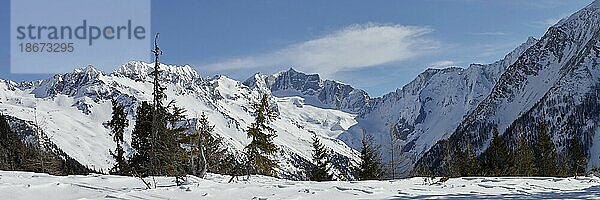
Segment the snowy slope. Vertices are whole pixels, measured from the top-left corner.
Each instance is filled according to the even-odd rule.
[[[40,127],[47,132],[51,139],[55,143],[68,154],[82,163],[96,169],[108,169],[113,163],[107,151],[115,146],[108,129],[103,125],[109,120],[111,111],[110,99],[115,98],[125,105],[131,121],[125,137],[128,143],[131,139],[130,133],[134,123],[135,111],[138,101],[151,101],[152,87],[149,74],[152,69],[153,64],[135,61],[127,63],[110,74],[100,72],[90,66],[65,74],[60,74],[40,82],[18,84],[7,81],[0,81],[0,111],[23,120],[35,121],[36,117]],[[244,131],[254,119],[251,115],[251,104],[258,101],[262,93],[257,89],[250,89],[239,82],[223,76],[206,79],[199,78],[198,73],[189,66],[161,65],[163,80],[166,80],[168,100],[175,100],[176,104],[186,109],[188,118],[197,118],[204,111],[212,124],[216,125],[215,132],[224,137],[231,151],[241,151],[249,141]],[[355,124],[355,115],[336,110],[320,108],[305,104],[303,97],[274,97],[269,100],[278,108],[279,116],[273,125],[278,135],[273,141],[283,150],[278,154],[281,168],[280,176],[294,179],[302,179],[311,156],[310,142],[313,133],[320,136],[324,144],[338,154],[337,158],[346,160],[346,166],[337,166],[333,169],[334,173],[349,176],[348,161],[356,162],[356,152],[334,137]]]
[[[479,153],[486,149],[492,134],[491,129],[496,126],[500,133],[514,140],[522,131],[532,142],[537,132],[538,123],[542,121],[549,125],[548,130],[553,139],[559,153],[563,153],[563,149],[574,135],[582,139],[585,148],[590,150],[590,161],[587,167],[600,166],[599,160],[594,153],[600,151],[594,135],[600,121],[597,116],[597,97],[598,91],[596,87],[600,84],[598,62],[600,56],[598,47],[600,15],[600,1],[596,1],[550,28],[545,35],[534,45],[528,49],[511,65],[505,71],[492,89],[490,94],[465,119],[452,134],[450,138],[451,145],[460,145],[464,147],[468,142],[477,148]],[[438,164],[447,148],[441,144],[437,144],[417,162],[420,169],[428,168],[436,173],[444,170],[438,166],[432,166],[432,162]]]
[[[394,133],[398,139],[402,141],[402,167],[398,169],[398,173],[405,174],[412,168],[412,164],[425,152],[438,141],[448,137],[458,125],[488,94],[506,68],[517,60],[519,55],[538,41],[531,37],[501,60],[491,64],[473,64],[466,68],[453,67],[444,69],[429,69],[417,76],[413,81],[401,88],[380,98],[372,99],[369,108],[357,118],[358,123],[339,137],[352,147],[359,148],[363,130],[367,133],[375,136],[382,146],[384,159],[389,156],[390,131]]]
[[[431,184],[420,177],[390,181],[315,182],[301,181],[292,181],[260,176],[253,176],[248,180],[242,180],[232,183],[227,183],[229,177],[211,174],[204,179],[190,177],[190,184],[178,187],[173,184],[173,178],[158,177],[159,188],[146,190],[141,180],[131,177],[105,175],[75,176],[60,177],[26,172],[14,172],[0,171],[0,192],[4,198],[16,200],[25,199],[67,200],[72,199],[222,199],[427,199],[438,198],[461,199],[489,199],[504,198],[527,199],[600,199],[600,179],[596,177],[564,178],[546,178],[542,177],[530,178],[497,177],[483,178],[475,177],[453,178],[441,184]]]

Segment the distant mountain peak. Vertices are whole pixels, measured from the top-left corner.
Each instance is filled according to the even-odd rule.
[[[481,153],[487,149],[492,137],[492,129],[496,128],[508,144],[515,144],[520,136],[534,142],[538,134],[538,122],[545,122],[550,135],[552,135],[558,153],[564,153],[568,143],[564,139],[573,137],[590,138],[598,129],[598,112],[597,108],[600,104],[597,100],[600,70],[597,66],[600,60],[597,48],[600,40],[600,1],[596,1],[550,27],[540,40],[530,37],[525,44],[519,47],[513,52],[497,63],[507,67],[495,74],[501,74],[491,89],[488,95],[469,112],[455,129],[451,129],[445,142],[439,142],[430,148],[415,164],[414,174],[427,173],[442,174],[448,171],[448,165],[441,164],[448,154],[448,150],[457,145],[464,147],[468,144],[478,148],[476,152]],[[589,141],[587,152],[599,152],[600,146]],[[600,159],[590,160],[588,167],[600,164]]]
[[[154,69],[154,63],[148,63],[141,61],[130,61],[114,70],[111,75],[119,77],[126,77],[138,81],[144,81],[152,77],[151,74]],[[159,68],[161,72],[162,80],[173,82],[185,83],[189,83],[194,81],[199,78],[197,71],[189,65],[185,65],[179,66],[160,63]]]
[[[92,65],[88,65],[85,67],[73,69],[72,73],[76,73],[81,74],[81,73],[85,74],[96,75],[104,74],[104,73],[96,68]]]
[[[291,67],[286,71],[291,72],[299,72],[297,71],[292,67]]]
[[[274,95],[279,97],[296,96],[300,96],[305,98],[307,104],[323,108],[337,109],[353,113],[359,113],[366,109],[370,98],[365,91],[355,88],[347,84],[338,81],[321,79],[320,74],[309,74],[295,70],[291,66],[289,69],[275,73],[271,75],[267,75],[258,73],[247,79],[243,84],[251,88],[256,88],[262,91],[269,91]]]

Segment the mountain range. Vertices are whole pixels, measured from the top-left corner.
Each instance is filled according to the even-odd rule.
[[[500,134],[512,144],[519,137],[536,138],[537,123],[544,122],[559,152],[564,152],[566,146],[573,137],[582,138],[588,157],[588,169],[600,166],[600,136],[598,132],[600,114],[600,0],[595,2],[554,25],[539,39],[531,37],[499,61],[489,64],[472,64],[466,68],[452,67],[441,69],[427,69],[406,85],[381,97],[372,98],[364,91],[338,81],[322,79],[318,74],[308,74],[291,69],[273,74],[256,74],[242,82],[220,75],[203,79],[190,65],[181,66],[161,64],[161,80],[165,82],[167,96],[187,111],[188,123],[193,124],[203,112],[207,115],[217,134],[224,137],[229,151],[240,152],[249,142],[245,130],[252,121],[252,105],[263,94],[270,94],[270,101],[279,115],[272,125],[279,135],[274,140],[281,150],[277,155],[280,165],[278,176],[292,179],[305,179],[311,162],[311,138],[315,133],[334,154],[331,172],[339,179],[353,179],[352,165],[356,165],[363,135],[370,134],[375,137],[385,161],[390,159],[390,148],[394,147],[398,163],[394,170],[405,177],[426,170],[442,173],[445,169],[441,162],[451,145],[475,147],[477,155],[483,153],[490,143],[493,128],[497,128]],[[107,126],[111,111],[110,100],[116,99],[125,106],[131,125],[136,120],[135,111],[140,101],[151,100],[153,63],[131,61],[106,74],[90,66],[43,80],[17,83],[9,80],[0,80],[0,112],[11,117],[11,126],[26,141],[35,142],[37,129],[44,131],[57,146],[80,163],[96,169],[109,169],[114,163],[108,150],[115,146]],[[125,142],[130,144],[132,125],[125,133]],[[133,154],[132,147],[126,146],[127,153]]]

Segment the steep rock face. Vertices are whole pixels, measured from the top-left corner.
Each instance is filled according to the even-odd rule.
[[[492,128],[496,126],[501,134],[505,133],[504,137],[515,139],[517,134],[524,134],[531,139],[536,137],[538,123],[543,121],[549,124],[549,130],[560,153],[569,139],[575,134],[587,140],[585,146],[591,147],[598,118],[581,112],[586,110],[595,113],[598,80],[597,76],[598,38],[600,18],[600,3],[596,1],[568,18],[549,28],[545,35],[533,46],[526,51],[503,73],[492,91],[458,127],[449,139],[449,143],[438,143],[433,147],[417,162],[416,173],[428,170],[434,173],[442,174],[447,170],[442,162],[449,145],[458,145],[462,147],[469,143],[478,149],[478,153],[483,152],[489,144]]]
[[[161,80],[172,83],[186,85],[190,84],[196,81],[200,78],[196,70],[194,70],[191,66],[187,65],[182,66],[168,65],[160,63],[161,75]],[[139,61],[130,61],[113,71],[112,74],[114,76],[121,77],[125,77],[133,80],[140,81],[144,81],[151,77],[151,74],[154,69],[154,63],[147,63]]]
[[[42,98],[54,96],[58,94],[62,94],[70,96],[84,96],[90,93],[94,88],[87,89],[86,87],[93,85],[99,82],[98,78],[104,74],[99,71],[92,66],[88,66],[81,69],[75,69],[72,73],[60,74],[55,75],[48,79],[41,82],[40,85],[33,90],[33,94],[38,98]],[[80,90],[79,88],[84,88]]]
[[[356,89],[349,85],[335,81],[329,80],[322,80],[318,74],[306,74],[290,68],[289,70],[274,74],[269,76],[260,74],[253,76],[243,83],[252,88],[260,88],[263,90],[271,91],[273,95],[279,97],[300,96],[305,98],[307,104],[323,108],[335,109],[353,113],[358,113],[362,111],[368,106],[370,98],[366,92],[360,89]]]
[[[382,146],[384,160],[389,158],[391,135],[400,140],[396,158],[400,157],[398,173],[405,175],[411,170],[414,163],[439,140],[447,138],[464,118],[474,110],[477,106],[490,92],[508,66],[515,62],[522,53],[538,41],[531,37],[500,61],[490,64],[473,64],[466,68],[451,67],[444,69],[429,69],[419,75],[411,82],[396,91],[372,100],[369,108],[357,118],[358,123],[338,137],[354,148],[360,148],[360,142],[363,132],[374,135]]]
[[[127,143],[131,142],[131,132],[136,119],[135,110],[140,101],[152,101],[152,78],[149,74],[153,69],[154,63],[128,62],[110,74],[103,73],[90,66],[82,69],[77,69],[70,73],[56,75],[44,81],[18,84],[10,81],[0,81],[0,112],[31,124],[36,124],[47,133],[54,143],[69,155],[85,165],[98,169],[108,169],[114,162],[107,151],[115,146],[106,123],[110,119],[111,111],[110,99],[116,99],[125,106],[130,122],[124,138]],[[252,104],[260,99],[262,91],[250,88],[235,80],[222,76],[204,80],[190,66],[177,66],[160,64],[160,68],[162,81],[169,101],[174,100],[177,105],[187,110],[186,114],[193,129],[194,120],[204,112],[215,127],[215,133],[223,137],[230,151],[236,153],[242,151],[249,141],[245,132],[248,125],[254,121],[252,114]],[[318,135],[324,144],[334,152],[336,163],[331,172],[341,179],[354,177],[349,166],[357,161],[357,152],[334,138],[355,123],[355,115],[337,110],[321,108],[305,104],[305,98],[296,96],[288,97],[272,97],[270,101],[279,113],[278,119],[271,124],[278,134],[274,141],[282,150],[276,154],[280,165],[279,176],[294,179],[306,179],[306,170],[310,168],[311,154],[311,139],[314,134]],[[134,153],[130,146],[125,146],[128,153]]]

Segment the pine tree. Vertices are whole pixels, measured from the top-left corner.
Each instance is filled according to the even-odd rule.
[[[443,163],[448,166],[444,172],[443,175],[445,177],[458,177],[462,175],[463,171],[464,171],[463,166],[465,164],[466,156],[465,152],[460,148],[460,145],[455,144],[448,140],[443,141],[447,147],[444,154],[444,159]]]
[[[188,128],[185,123],[179,123],[185,120],[185,109],[175,106],[175,101],[171,101],[168,105],[165,110],[160,112],[165,113],[164,120],[165,125],[159,127],[161,128],[158,132],[156,144],[156,154],[157,158],[156,163],[158,163],[157,170],[158,175],[162,175],[175,176],[177,184],[181,184],[187,173],[187,156],[183,148],[181,148],[181,144],[185,143],[182,139],[184,138],[185,132]]]
[[[498,131],[495,126],[493,129],[493,136],[485,155],[485,173],[490,176],[501,176],[506,175],[508,170],[509,164],[509,151],[506,143],[499,135]]]
[[[186,140],[188,140],[191,149],[188,161],[189,162],[190,172],[195,175],[202,177],[206,172],[210,172],[224,174],[230,169],[228,165],[232,165],[228,159],[228,153],[223,144],[222,137],[213,134],[215,126],[210,124],[206,115],[203,112],[198,121],[198,127],[196,131],[186,136]]]
[[[131,161],[132,171],[141,176],[156,175],[160,176],[164,175],[176,177],[176,183],[181,183],[182,178],[187,172],[186,168],[187,158],[184,150],[179,146],[184,132],[187,128],[179,122],[186,118],[183,114],[185,110],[174,105],[173,100],[166,106],[162,103],[167,97],[164,91],[166,88],[161,85],[161,79],[160,64],[158,59],[162,52],[158,46],[157,40],[158,38],[158,32],[155,36],[153,55],[155,55],[154,69],[151,74],[153,77],[153,103],[142,102],[141,106],[138,107],[136,123],[132,135],[132,147],[137,150]]]
[[[466,150],[464,160],[462,163],[461,170],[461,176],[474,176],[479,175],[479,163],[475,150],[471,144],[469,143]]]
[[[276,135],[276,131],[267,125],[276,118],[274,111],[269,107],[268,100],[268,95],[264,94],[262,97],[260,103],[254,104],[255,116],[255,121],[248,127],[247,134],[252,140],[245,148],[249,163],[249,168],[259,174],[272,176],[275,175],[275,170],[278,166],[277,161],[272,158],[279,148],[274,144],[272,140]]]
[[[23,158],[22,151],[24,147],[20,139],[12,132],[10,127],[8,121],[4,115],[0,114],[0,169],[7,170],[18,170],[22,169],[23,162]]]
[[[54,158],[52,158],[56,155],[51,151],[53,150],[51,141],[47,134],[42,130],[40,130],[40,126],[38,124],[36,118],[36,129],[38,138],[37,138],[39,154],[39,163],[40,169],[42,173],[54,174],[58,174],[56,170],[55,171],[56,165],[58,163],[56,163]]]
[[[113,140],[116,144],[116,148],[114,152],[110,150],[110,153],[116,162],[115,166],[112,168],[110,173],[113,174],[123,175],[129,173],[129,165],[124,155],[124,150],[122,146],[123,142],[123,136],[125,129],[128,125],[127,116],[124,109],[124,106],[122,105],[114,99],[112,101],[112,117],[108,124],[110,126],[113,136]]]
[[[516,151],[515,151],[513,159],[514,159],[512,168],[511,169],[511,175],[524,176],[533,176],[537,174],[537,168],[535,165],[535,161],[533,152],[531,148],[528,144],[526,140],[524,135],[520,135],[518,140],[517,147]]]
[[[587,164],[587,155],[586,155],[581,147],[579,138],[578,136],[574,134],[569,147],[569,152],[571,160],[571,170],[576,178],[578,174],[582,174],[585,173],[585,168]]]
[[[330,163],[327,149],[320,141],[317,135],[313,134],[312,140],[313,153],[312,157],[314,166],[312,168],[310,172],[310,180],[315,181],[331,181],[333,177],[332,175],[328,174],[328,164]]]
[[[374,139],[372,135],[366,134],[363,130],[363,135],[361,152],[360,157],[361,161],[357,170],[359,180],[380,180],[383,175],[383,170],[379,152],[379,146],[374,143]]]
[[[161,136],[165,136],[166,129],[166,121],[164,118],[167,113],[167,108],[163,104],[163,100],[167,98],[164,92],[165,88],[161,86],[160,79],[160,69],[159,56],[163,53],[159,48],[157,39],[160,34],[156,32],[153,52],[155,57],[154,64],[154,69],[151,73],[153,77],[153,102],[151,111],[152,117],[151,124],[150,147],[150,173],[153,175],[164,175],[164,170],[158,168],[166,168],[168,163],[164,157],[168,155],[162,155],[159,149],[163,149],[167,146],[168,142],[161,139],[167,139],[166,137],[160,138]],[[163,161],[163,163],[159,162]]]
[[[204,147],[200,135],[202,134],[201,132],[213,131],[214,126],[208,126],[208,122],[204,113],[202,115],[198,120],[199,127],[196,131],[188,135],[186,135],[184,140],[187,140],[190,148],[188,158],[188,163],[189,171],[192,175],[202,177],[205,175],[199,171],[206,170],[207,166],[206,159],[203,151]],[[202,164],[203,168],[202,170],[200,166]]]
[[[133,131],[132,132],[132,146],[136,151],[131,159],[130,164],[133,169],[142,176],[147,176],[151,175],[150,168],[151,145],[152,125],[152,106],[148,102],[144,101],[138,107],[136,113],[136,119]]]
[[[536,165],[538,168],[538,176],[555,176],[557,173],[557,155],[554,144],[548,133],[546,125],[543,121],[539,125],[539,131],[537,144],[536,151]]]
[[[226,173],[225,169],[227,164],[228,164],[225,158],[228,153],[226,149],[223,144],[223,138],[219,136],[214,134],[214,126],[209,123],[208,119],[203,112],[199,120],[200,125],[198,130],[199,138],[199,144],[201,144],[203,148],[203,152],[206,158],[207,171],[215,173]]]

